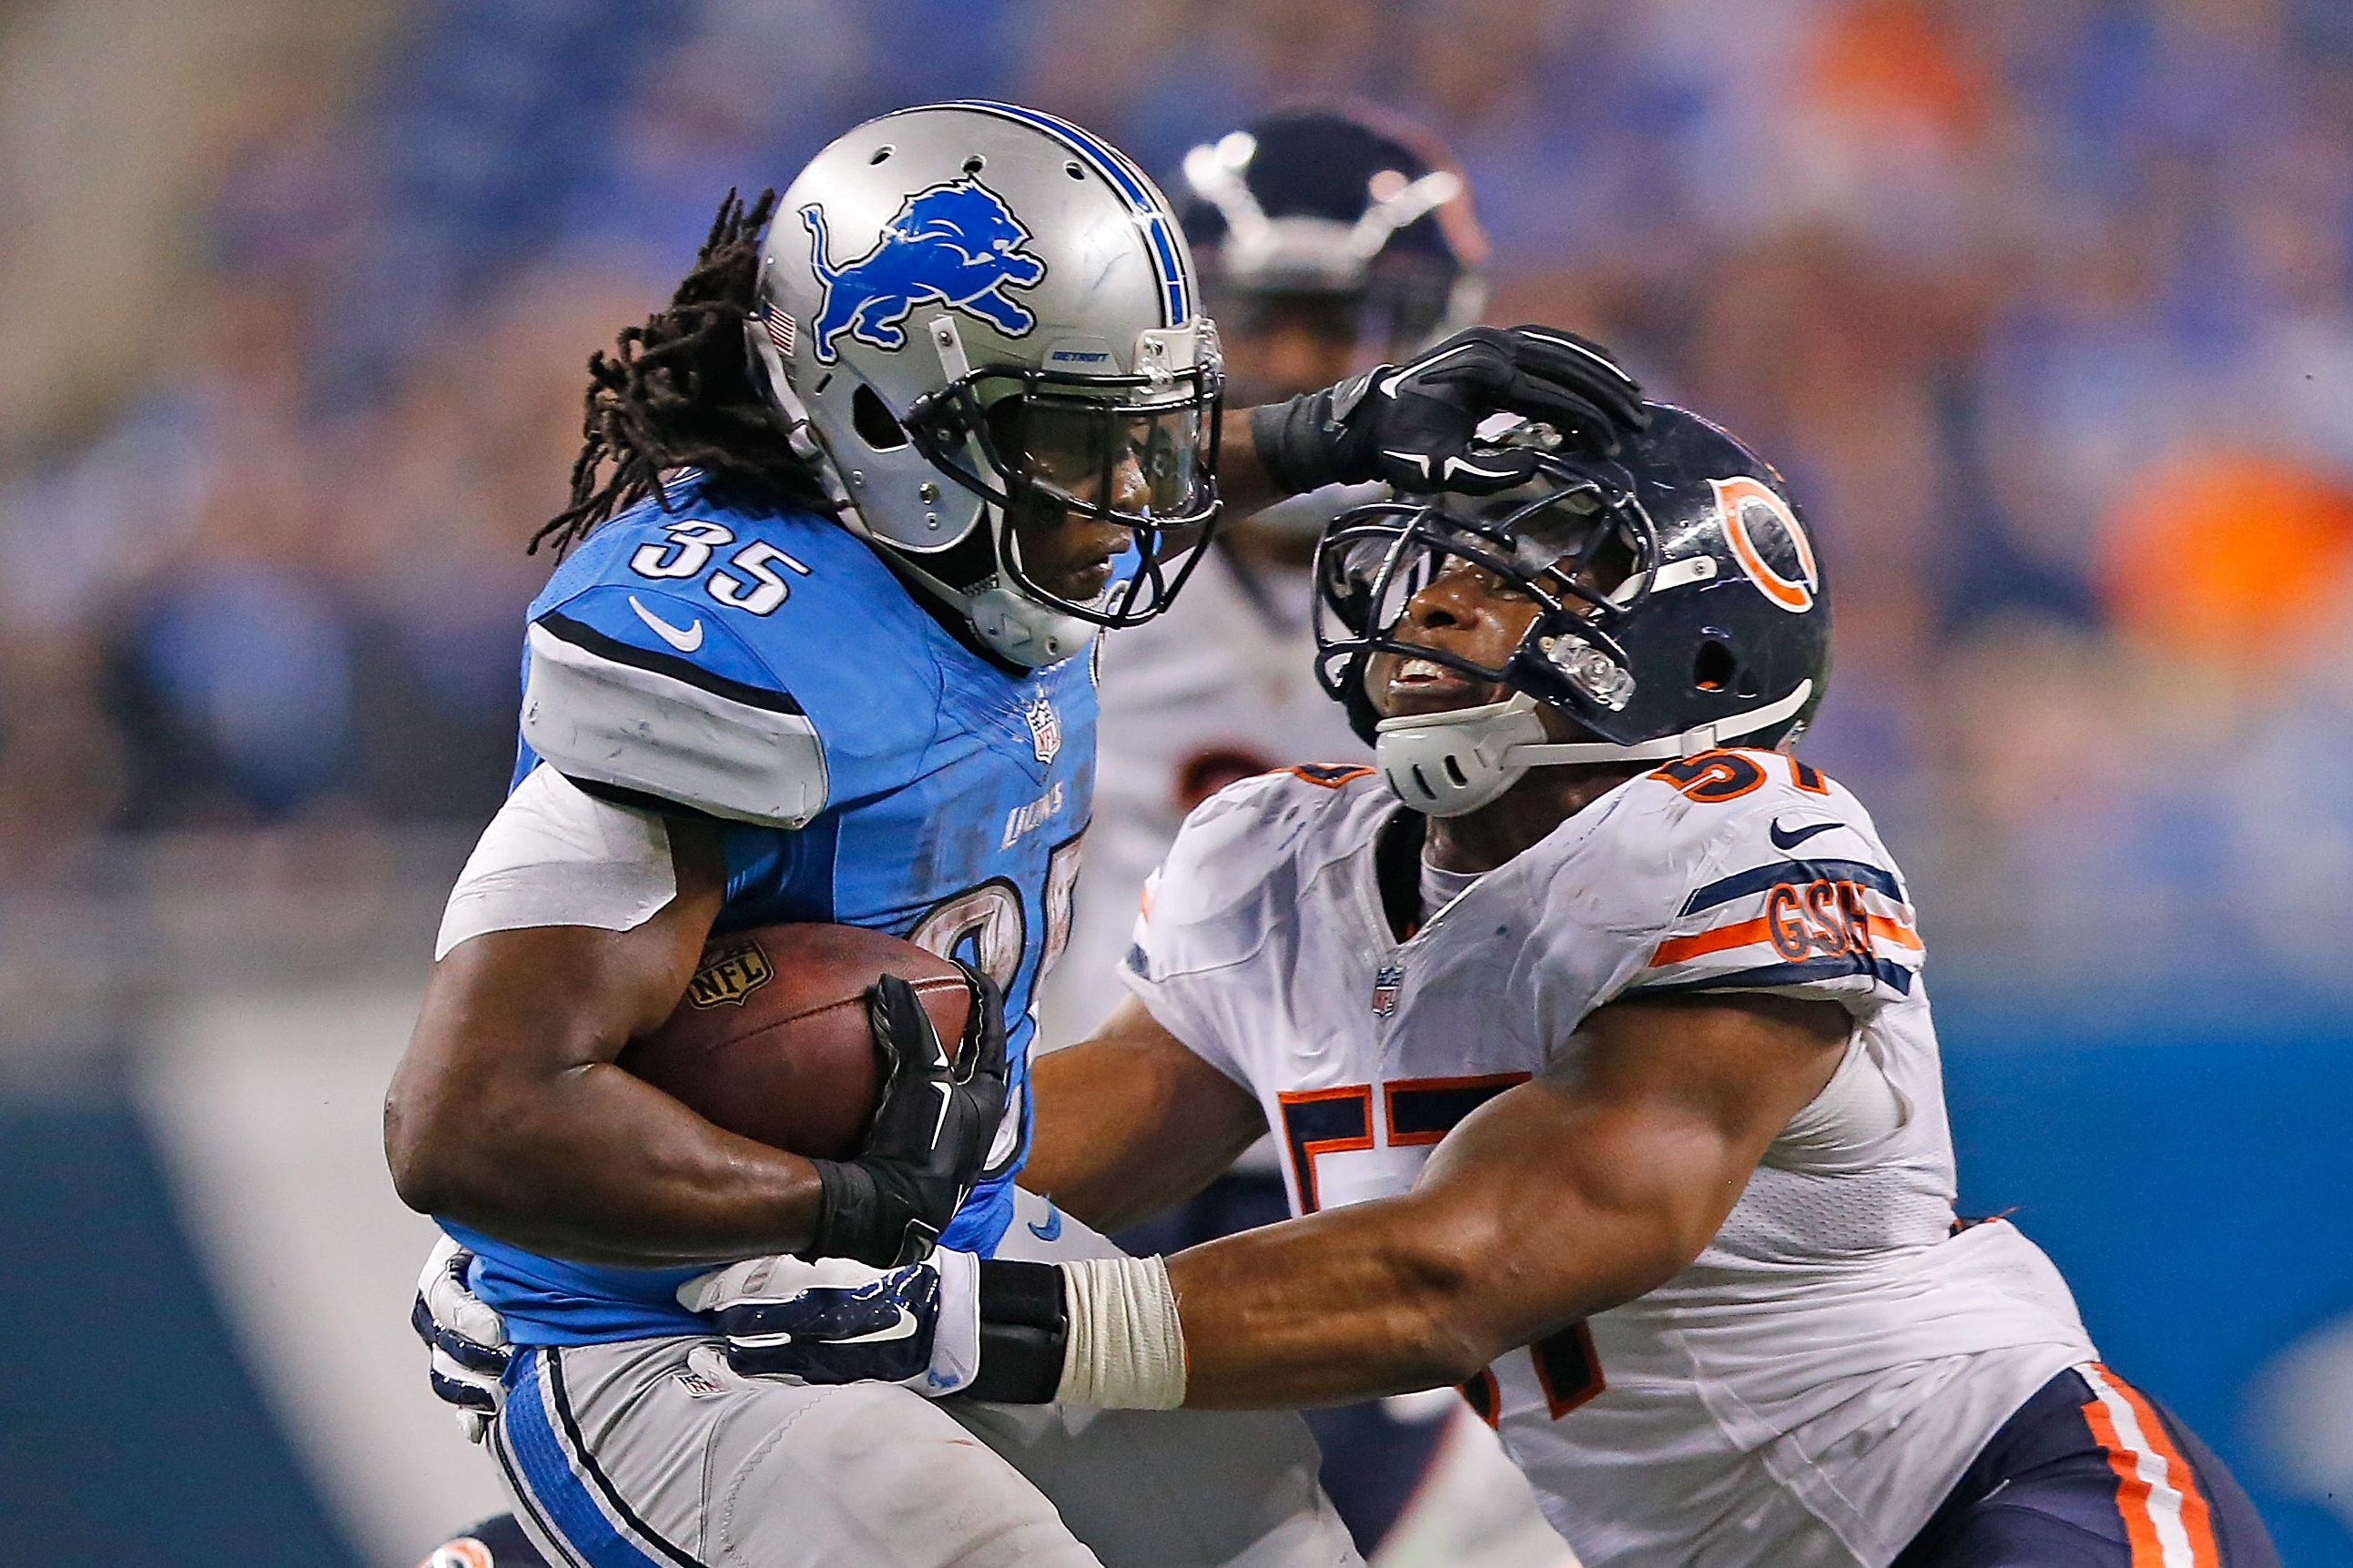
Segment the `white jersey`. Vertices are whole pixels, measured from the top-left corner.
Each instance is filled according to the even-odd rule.
[[[1479,878],[1400,944],[1386,920],[1374,862],[1377,830],[1401,807],[1370,773],[1304,769],[1238,784],[1193,813],[1148,892],[1124,976],[1166,1028],[1258,1096],[1281,1144],[1295,1213],[1402,1194],[1444,1133],[1488,1097],[1576,1058],[1585,1016],[1618,997],[1755,990],[1842,1003],[1858,1020],[1853,1044],[1833,1080],[1778,1136],[1712,1243],[1689,1268],[1652,1292],[1496,1363],[1470,1394],[1588,1568],[1887,1563],[1920,1527],[1995,1428],[2052,1374],[2095,1356],[2056,1269],[2009,1224],[1955,1227],[1954,1172],[1935,1035],[1918,975],[1923,952],[1903,880],[1859,802],[1810,768],[1778,752],[1726,750],[1672,763],[1612,789],[1506,865]]]
[[[1145,878],[1159,865],[1191,806],[1229,782],[1296,761],[1364,761],[1368,752],[1314,679],[1309,583],[1304,571],[1250,567],[1220,548],[1207,553],[1169,613],[1138,627],[1108,634],[1102,641],[1094,814],[1076,892],[1071,938],[1041,1004],[1041,1042],[1050,1047],[1083,1037],[1124,995],[1116,977]],[[1329,512],[1339,504],[1321,493],[1304,500]],[[1333,496],[1360,500],[1356,490],[1335,490]]]

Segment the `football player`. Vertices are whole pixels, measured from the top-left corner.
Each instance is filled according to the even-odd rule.
[[[1588,1568],[1862,1564],[1868,1568],[2183,1568],[2277,1563],[2260,1521],[2214,1456],[2158,1403],[2100,1363],[2057,1270],[2012,1225],[1961,1220],[1913,895],[1859,800],[1790,751],[1823,693],[1830,615],[1810,536],[1776,472],[1715,426],[1661,406],[1620,463],[1567,456],[1502,502],[1378,505],[1336,522],[1318,557],[1323,672],[1376,749],[1374,768],[1297,768],[1232,786],[1193,813],[1152,888],[1124,969],[1134,995],[1096,1037],[1040,1064],[1031,1179],[1071,1213],[1107,1226],[1166,1202],[1266,1128],[1278,1135],[1298,1218],[1162,1258],[979,1266],[981,1394],[1122,1406],[1272,1409],[1456,1383],[1492,1422]],[[741,1343],[744,1363],[824,1376],[825,1347]],[[744,1290],[731,1326],[796,1321],[807,1303]]]
[[[1485,247],[1467,186],[1445,151],[1419,131],[1329,109],[1296,109],[1263,117],[1191,150],[1172,189],[1220,339],[1229,395],[1241,403],[1275,403],[1335,382],[1377,362],[1407,360],[1476,320],[1486,300]],[[1059,966],[1040,1013],[1048,1044],[1081,1038],[1125,995],[1115,976],[1145,879],[1160,863],[1187,812],[1222,785],[1289,762],[1362,757],[1362,745],[1314,682],[1308,559],[1322,525],[1348,507],[1379,498],[1380,487],[1366,484],[1297,497],[1224,526],[1172,613],[1103,646],[1095,824],[1081,876],[1067,963]],[[1264,1194],[1239,1188],[1210,1200],[1222,1209],[1249,1209],[1261,1196],[1279,1215],[1282,1200],[1271,1160],[1259,1173]]]
[[[443,1392],[477,1406],[524,1528],[550,1560],[574,1563],[1333,1563],[1355,1555],[1315,1486],[1313,1446],[1291,1415],[1127,1418],[934,1404],[906,1388],[815,1388],[742,1376],[714,1352],[698,1277],[720,1261],[777,1252],[885,1266],[925,1256],[1113,1257],[1116,1248],[1013,1186],[1026,1150],[1034,990],[1063,942],[1093,765],[1090,646],[1098,629],[1145,622],[1175,599],[1225,496],[1243,508],[1332,482],[1394,479],[1492,490],[1532,473],[1526,455],[1473,445],[1478,422],[1505,405],[1557,419],[1601,444],[1640,414],[1633,384],[1583,347],[1539,330],[1463,333],[1415,360],[1270,408],[1226,411],[1219,358],[1174,214],[1127,159],[1073,125],[1012,105],[965,102],[884,115],[828,145],[775,204],[728,205],[670,308],[596,363],[573,505],[541,534],[571,551],[531,609],[516,784],[451,893],[418,1026],[386,1100],[386,1149],[399,1193],[449,1234],[421,1280],[419,1314]],[[677,1006],[710,935],[782,921],[869,924],[965,962],[974,997],[965,1037],[939,1042],[908,986],[886,980],[870,1000],[887,1079],[868,1144],[852,1161],[809,1161],[723,1132],[611,1063]],[[914,1384],[942,1394],[964,1380],[926,1367]]]

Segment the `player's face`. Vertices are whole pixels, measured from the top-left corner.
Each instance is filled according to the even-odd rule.
[[[1492,669],[1504,666],[1543,608],[1525,591],[1482,567],[1457,560],[1413,595],[1393,635],[1401,643],[1440,649]],[[1449,711],[1501,700],[1508,694],[1501,683],[1485,681],[1437,661],[1383,651],[1368,661],[1366,677],[1368,699],[1384,717]]]
[[[1031,489],[1022,492],[1012,521],[1025,570],[1046,590],[1074,602],[1090,601],[1108,584],[1115,558],[1130,546],[1132,530],[1070,509],[1049,489]],[[1106,465],[1100,435],[1059,432],[1033,416],[1033,427],[1024,458],[1033,476],[1084,504],[1108,504],[1119,510],[1132,512],[1148,510],[1151,497],[1138,447],[1133,441]]]
[[[1392,635],[1398,642],[1438,649],[1493,670],[1505,665],[1546,606],[1519,582],[1461,557],[1447,557],[1433,577],[1410,596]],[[1614,533],[1594,542],[1590,520],[1556,508],[1527,521],[1515,531],[1515,557],[1532,574],[1548,568],[1595,592],[1606,592],[1620,584],[1632,568],[1632,551]],[[1448,711],[1503,700],[1508,689],[1440,662],[1385,651],[1366,662],[1367,696],[1383,717]]]
[[[1023,567],[1047,591],[1082,604],[1093,598],[1109,582],[1114,559],[1129,547],[1133,530],[1071,507],[1103,506],[1138,517],[1180,513],[1190,502],[1201,456],[1198,437],[1204,416],[1197,409],[1164,409],[1129,418],[1111,418],[1103,409],[1039,404],[1018,415],[992,413],[1000,454],[1025,472],[1033,484],[1020,491],[1012,518]]]

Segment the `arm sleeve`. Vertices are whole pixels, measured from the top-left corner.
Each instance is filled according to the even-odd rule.
[[[668,905],[677,893],[668,831],[661,816],[595,799],[543,763],[517,786],[482,835],[449,897],[435,945],[436,963],[465,940],[491,931],[562,925],[577,925],[618,931],[635,929]]]
[[[532,751],[566,778],[612,793],[674,805],[723,819],[786,828],[800,827],[825,807],[829,784],[825,750],[810,717],[780,681],[705,607],[650,591],[628,592],[607,586],[547,612],[532,623],[521,733]]]

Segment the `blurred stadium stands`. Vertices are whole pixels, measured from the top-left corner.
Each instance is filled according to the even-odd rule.
[[[26,1],[0,16],[0,817],[1,1342],[0,1560],[177,1563],[232,1542],[241,1562],[406,1563],[489,1491],[398,1357],[413,1234],[377,1172],[367,1130],[448,876],[502,790],[512,743],[518,612],[548,566],[518,545],[561,500],[586,354],[666,294],[725,189],[775,183],[861,114],[933,97],[1009,95],[1072,115],[1166,171],[1192,142],[1281,102],[1368,97],[1428,118],[1461,153],[1496,247],[1497,320],[1556,320],[1621,347],[1655,391],[1719,416],[1788,472],[1822,532],[1840,615],[1838,681],[1806,754],[1871,800],[1916,884],[1944,1007],[1966,1205],[2015,1211],[2073,1278],[2103,1347],[2240,1465],[2295,1564],[2353,1564],[2353,0],[578,0]]]

